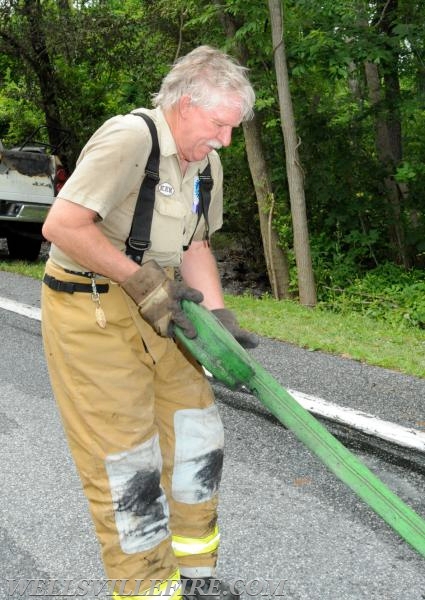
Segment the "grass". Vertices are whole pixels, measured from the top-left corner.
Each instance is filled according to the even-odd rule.
[[[271,298],[256,299],[246,296],[226,296],[226,305],[235,311],[242,326],[263,336],[280,340],[311,350],[318,350],[377,366],[383,367],[419,377],[425,377],[425,330],[408,327],[392,326],[383,321],[374,319],[354,312],[346,314],[335,313],[319,307],[310,309],[291,301],[277,301]]]
[[[22,261],[0,261],[0,271],[11,272],[17,273],[26,276],[41,280],[44,270],[44,262],[39,261],[34,263],[29,263]]]
[[[425,330],[408,326],[392,325],[385,321],[368,317],[353,311],[343,314],[336,313],[317,307],[313,309],[304,307],[293,301],[278,301],[270,297],[256,298],[249,295],[236,296],[226,295],[226,305],[235,312],[242,326],[263,336],[283,341],[314,351],[321,351],[352,359],[419,377],[425,377]],[[0,270],[19,273],[26,276],[41,279],[44,268],[44,262],[31,263],[0,261]]]

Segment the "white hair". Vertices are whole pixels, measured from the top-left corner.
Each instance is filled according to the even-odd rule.
[[[159,92],[153,95],[153,105],[166,110],[174,106],[182,96],[186,95],[190,97],[192,103],[207,110],[222,105],[240,108],[242,121],[252,118],[255,99],[255,93],[247,77],[247,69],[239,64],[230,56],[212,47],[203,45],[177,60],[163,80]]]

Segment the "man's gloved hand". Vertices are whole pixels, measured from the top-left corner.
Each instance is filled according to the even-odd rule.
[[[222,308],[224,309],[216,309],[211,311],[223,325],[235,338],[244,348],[254,348],[258,345],[259,341],[258,337],[254,334],[240,328],[234,314],[230,310]]]
[[[151,260],[142,264],[138,270],[124,282],[121,286],[134,301],[138,305],[140,314],[155,330],[158,334],[164,337],[172,337],[172,322],[182,328],[185,336],[192,339],[197,335],[196,329],[186,316],[181,306],[181,299],[189,300],[199,304],[203,299],[203,294],[199,291],[189,287],[183,283],[169,279],[164,271],[155,261]]]

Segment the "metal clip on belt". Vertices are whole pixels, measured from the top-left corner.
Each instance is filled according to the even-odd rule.
[[[58,292],[64,292],[72,294],[74,292],[91,293],[93,292],[93,288],[91,284],[87,284],[64,281],[59,280],[47,274],[45,274],[43,278],[43,282],[51,289]],[[109,284],[99,284],[95,286],[98,293],[107,293],[109,290]]]

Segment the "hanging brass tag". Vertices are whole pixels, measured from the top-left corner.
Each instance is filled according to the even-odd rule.
[[[106,328],[107,323],[105,314],[102,308],[100,305],[96,306],[95,313],[96,323],[102,328]]]
[[[95,316],[96,322],[102,329],[106,328],[107,323],[105,314],[100,304],[100,298],[99,294],[97,290],[95,278],[94,277],[91,279],[92,291],[92,300],[96,305],[95,312]]]

